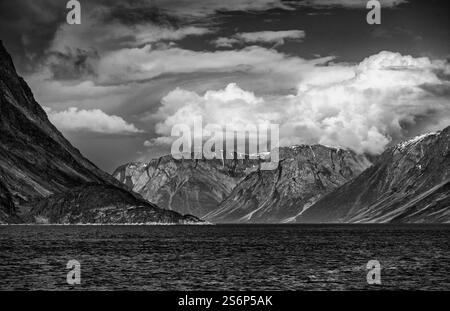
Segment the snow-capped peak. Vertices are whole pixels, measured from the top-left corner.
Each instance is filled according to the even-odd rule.
[[[421,141],[427,137],[436,135],[440,134],[437,132],[432,132],[428,133],[422,134],[403,142],[398,144],[397,147],[398,149],[402,151],[406,148],[415,144]]]

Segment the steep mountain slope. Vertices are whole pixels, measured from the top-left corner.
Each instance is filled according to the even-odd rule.
[[[217,209],[208,214],[203,218],[215,222],[277,223],[294,221],[296,216],[300,214],[322,196],[356,176],[372,164],[366,157],[347,150],[332,148],[320,145],[307,146],[303,145],[289,148],[280,148],[280,162],[277,169],[270,171],[255,171],[248,175],[236,186],[232,192],[220,205]]]
[[[63,191],[86,182],[105,182],[114,183],[114,179],[100,170],[93,164],[83,157],[78,150],[73,147],[49,121],[45,112],[34,99],[30,89],[22,78],[17,75],[11,58],[0,43],[0,166],[2,181],[11,193],[16,203],[20,204],[34,198],[44,196]]]
[[[80,152],[69,143],[63,136],[49,121],[45,112],[35,100],[30,89],[24,80],[18,76],[11,58],[0,41],[0,150],[1,202],[2,218],[10,217],[14,220],[17,213],[26,212],[34,203],[52,195],[64,193],[75,187],[79,187],[88,184],[94,184],[114,186],[125,189],[126,187],[111,176],[103,172],[82,156]],[[136,194],[130,194],[135,200],[136,205],[141,205],[141,200]],[[162,211],[155,206],[149,204],[147,208],[152,208],[156,212]],[[121,206],[123,202],[119,201],[117,206]],[[111,202],[105,202],[109,207]]]
[[[149,201],[162,207],[182,213],[189,213],[200,217],[215,209],[222,200],[230,194],[233,189],[242,178],[251,171],[257,169],[258,164],[257,160],[242,159],[226,160],[182,160],[176,160],[170,155],[146,163],[132,163],[121,166],[112,175]]]
[[[332,192],[320,200],[298,218],[298,222],[370,222],[435,223],[450,222],[450,126],[440,132],[424,135],[389,148],[381,155],[375,164],[353,180]]]

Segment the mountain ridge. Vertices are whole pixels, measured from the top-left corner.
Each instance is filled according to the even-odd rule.
[[[390,147],[382,153],[373,166],[369,168],[353,180],[336,189],[317,202],[296,221],[301,222],[409,222],[450,222],[450,126],[441,131],[422,135]]]
[[[276,170],[268,171],[258,171],[250,173],[234,188],[232,194],[222,201],[217,209],[205,216],[205,220],[217,222],[262,223],[282,223],[291,222],[306,209],[325,194],[354,177],[372,164],[364,155],[359,155],[351,150],[317,145],[303,145],[280,148],[280,161]]]

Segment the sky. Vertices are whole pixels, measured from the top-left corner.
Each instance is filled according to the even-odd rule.
[[[232,125],[236,130],[247,124],[275,123],[280,125],[280,145],[285,146],[297,144],[320,144],[350,148],[358,152],[378,154],[391,144],[426,132],[435,131],[450,125],[450,32],[447,0],[381,0],[381,25],[369,25],[366,21],[366,0],[305,0],[291,1],[269,0],[143,0],[81,0],[81,25],[69,25],[66,21],[66,0],[0,0],[0,38],[12,55],[18,71],[29,84],[37,100],[45,109],[50,119],[61,132],[94,163],[108,172],[127,162],[147,160],[170,152],[172,126],[182,123],[190,124],[195,117],[201,116],[204,124]]]

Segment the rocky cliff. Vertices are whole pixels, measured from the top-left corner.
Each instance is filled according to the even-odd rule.
[[[96,184],[106,186],[114,186],[127,192],[126,187],[111,176],[99,169],[92,163],[81,155],[49,121],[45,112],[35,100],[30,89],[24,80],[18,76],[11,58],[0,40],[0,174],[1,178],[0,197],[0,219],[7,220],[17,219],[17,215],[27,214],[29,209],[38,201],[43,205],[42,200],[56,194],[60,198],[65,193],[70,194],[71,189],[88,184]],[[135,194],[130,193],[130,199],[127,204],[132,206],[131,197],[134,197],[136,206],[142,206],[141,199]],[[97,200],[97,206],[103,205],[109,207],[114,206],[114,202],[108,200],[103,203]],[[155,206],[151,205],[156,213],[163,212]],[[72,197],[71,203],[76,204]],[[117,202],[120,207],[123,202]],[[30,215],[24,215],[28,220]],[[99,191],[99,197],[103,197]],[[104,189],[100,187],[98,191]]]
[[[319,145],[308,146],[303,145],[280,149],[280,162],[277,169],[270,171],[256,171],[249,174],[236,186],[228,197],[222,201],[217,209],[208,214],[204,218],[213,222],[266,223],[293,222],[300,215],[325,194],[357,176],[372,163],[363,155],[359,155],[349,150],[337,149]]]
[[[378,159],[375,164],[355,179],[330,193],[315,204],[298,218],[298,222],[368,222],[379,223],[390,222],[413,223],[439,223],[450,222],[450,126],[442,131],[420,136],[387,149]]]
[[[161,207],[183,213],[191,214],[201,217],[217,208],[220,202],[226,198],[241,179],[250,172],[258,168],[258,160],[241,159],[221,160],[191,160],[187,159],[176,160],[169,155],[151,161],[147,163],[132,163],[121,166],[112,175],[149,201]]]

